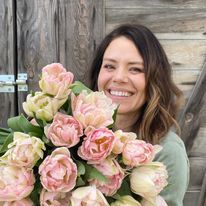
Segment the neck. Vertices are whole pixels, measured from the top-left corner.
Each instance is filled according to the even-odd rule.
[[[135,129],[135,123],[136,123],[138,118],[136,114],[135,115],[131,114],[117,114],[116,119],[115,125],[114,126],[114,130],[121,130],[125,132],[133,132]]]

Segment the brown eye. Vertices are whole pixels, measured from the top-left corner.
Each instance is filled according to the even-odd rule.
[[[106,64],[105,63],[104,68],[108,70],[112,70],[116,68],[112,65],[110,64]]]
[[[128,70],[135,74],[138,73],[143,73],[144,72],[143,68],[133,67]]]

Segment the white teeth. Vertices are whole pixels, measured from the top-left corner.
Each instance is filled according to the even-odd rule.
[[[131,96],[131,93],[120,91],[112,91],[111,89],[110,93],[111,95],[120,96],[126,97]]]

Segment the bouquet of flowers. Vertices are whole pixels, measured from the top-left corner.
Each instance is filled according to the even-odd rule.
[[[124,132],[120,130],[112,131],[118,107],[102,92],[95,92],[90,90],[82,83],[77,81],[73,82],[73,74],[69,72],[59,63],[54,63],[43,67],[39,86],[41,91],[29,94],[26,100],[23,104],[23,108],[28,117],[22,115],[14,117],[8,119],[8,128],[0,128],[0,205],[5,206],[30,206],[34,205],[49,206],[124,206],[122,205],[132,206],[167,205],[159,193],[167,184],[167,172],[165,166],[159,162],[153,162],[155,155],[162,148],[158,145],[152,145],[141,140],[138,140],[136,134],[129,132]]]

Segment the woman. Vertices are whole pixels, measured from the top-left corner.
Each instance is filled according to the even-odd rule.
[[[120,105],[118,111],[114,130],[119,129],[125,131],[132,131],[137,133],[139,139],[142,139],[153,144],[159,143],[164,147],[158,154],[155,160],[162,162],[166,165],[169,176],[169,185],[162,191],[161,196],[163,196],[169,206],[182,206],[185,193],[188,185],[189,167],[188,160],[183,141],[179,137],[179,136],[170,130],[175,128],[179,129],[177,122],[175,118],[182,94],[180,90],[175,85],[172,80],[171,73],[171,68],[164,50],[155,36],[149,29],[141,25],[122,25],[114,30],[105,37],[98,49],[91,67],[91,88],[102,91],[115,102]]]

